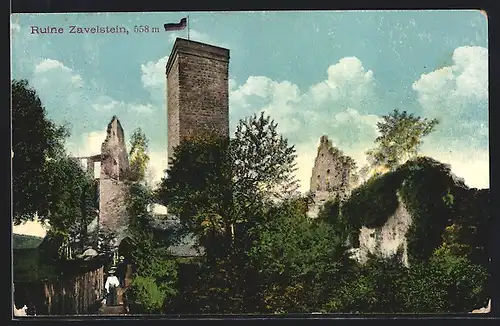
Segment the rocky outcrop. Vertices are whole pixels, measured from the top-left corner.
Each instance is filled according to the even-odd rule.
[[[342,199],[348,196],[351,189],[356,182],[356,168],[354,160],[348,156],[344,155],[341,151],[333,146],[327,136],[321,136],[319,145],[312,172],[310,183],[310,191],[313,197],[314,203],[309,212],[309,217],[315,217],[319,209],[326,201],[337,198]]]
[[[373,229],[362,226],[359,235],[359,247],[353,250],[354,256],[357,260],[363,263],[366,261],[368,254],[372,254],[381,257],[389,258],[395,255],[400,249],[402,252],[402,261],[405,266],[408,266],[407,239],[406,235],[412,223],[412,217],[399,197],[398,196],[399,202],[398,207],[393,215],[389,217],[386,223],[380,228]]]

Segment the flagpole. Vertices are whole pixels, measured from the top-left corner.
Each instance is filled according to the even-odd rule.
[[[190,22],[189,15],[187,15],[187,37],[189,41],[190,39],[190,26],[189,28]]]

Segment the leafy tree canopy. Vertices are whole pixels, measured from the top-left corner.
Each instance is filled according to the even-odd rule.
[[[404,111],[401,112],[396,109],[388,115],[382,116],[382,121],[377,123],[378,130],[380,134],[375,141],[377,147],[367,152],[369,162],[375,167],[381,166],[391,170],[395,168],[411,158],[417,156],[420,147],[422,143],[422,138],[434,131],[438,123],[437,119],[428,120],[428,119],[415,116]]]

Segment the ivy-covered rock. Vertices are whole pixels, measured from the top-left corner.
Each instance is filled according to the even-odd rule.
[[[449,166],[428,157],[419,157],[407,162],[395,170],[372,178],[353,191],[351,196],[341,207],[341,217],[346,223],[351,235],[351,242],[354,247],[359,246],[359,231],[361,227],[374,228],[381,228],[395,212],[399,205],[403,204],[412,217],[412,223],[406,235],[407,246],[410,262],[425,261],[432,255],[433,251],[442,244],[446,228],[452,225],[460,225],[461,233],[455,237],[455,241],[467,243],[467,254],[470,259],[477,262],[486,263],[489,244],[484,240],[489,238],[486,233],[492,221],[489,209],[489,190],[470,189],[463,182],[452,174]]]

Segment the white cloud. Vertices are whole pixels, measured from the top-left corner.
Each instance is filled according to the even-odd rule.
[[[465,179],[466,184],[472,187],[489,187],[488,118],[488,50],[482,47],[474,46],[465,46],[455,49],[452,58],[453,64],[422,75],[411,87],[416,91],[418,101],[424,112],[424,116],[432,118],[439,118],[440,122],[435,132],[428,136],[424,141],[422,153],[433,157],[443,162],[450,164],[454,173]]]
[[[66,72],[71,72],[71,69],[67,67],[62,63],[59,61],[52,59],[45,59],[41,61],[35,66],[34,73],[37,74],[41,73],[46,72],[53,69],[59,69]]]
[[[240,86],[233,80],[229,81],[232,121],[263,111],[270,115],[280,125],[280,131],[296,146],[298,171],[297,176],[301,183],[301,190],[306,192],[309,188],[310,178],[320,136],[327,135],[335,146],[354,159],[361,168],[366,162],[366,151],[374,146],[374,141],[378,134],[376,125],[380,120],[379,116],[373,113],[378,106],[380,99],[376,91],[376,82],[372,71],[365,68],[360,60],[354,57],[347,57],[328,67],[326,79],[311,86],[304,93],[298,86],[286,81],[276,81],[264,76],[251,76]],[[453,55],[454,65],[421,77],[412,87],[418,92],[420,104],[428,110],[435,109],[435,101],[441,96],[449,107],[460,101],[487,98],[487,55],[483,48],[458,48]],[[467,155],[474,155],[475,159],[457,153],[467,153],[475,145],[469,133],[466,137],[470,143],[448,141],[444,142],[437,138],[426,139],[423,154],[428,155],[451,165],[454,173],[464,178],[468,185],[478,187],[488,187],[488,151],[477,150]],[[483,121],[458,123],[461,127],[476,131],[476,137],[487,137],[487,127]],[[450,156],[444,145],[448,146],[453,145],[454,154]],[[450,132],[448,128],[440,126],[442,133]],[[456,119],[452,122],[457,125]]]
[[[61,62],[50,58],[40,60],[36,63],[33,72],[33,76],[30,82],[37,91],[41,99],[46,106],[51,106],[63,110],[81,105],[82,100],[86,100],[83,87],[84,83],[83,78]]]
[[[317,154],[317,144],[302,144],[297,146],[296,147],[296,151],[297,157],[296,161],[297,165],[296,178],[298,179],[300,187],[299,190],[303,193],[309,192],[310,186],[310,181],[315,158]]]
[[[310,87],[310,93],[315,103],[323,103],[326,101],[334,101],[347,105],[344,109],[348,106],[362,106],[367,104],[369,100],[373,98],[374,94],[375,83],[372,71],[364,68],[361,61],[355,57],[347,57],[340,59],[338,63],[329,66],[327,70],[327,79]]]
[[[300,181],[302,191],[308,191],[311,172],[315,157],[320,136],[326,134],[339,148],[362,164],[364,160],[364,153],[371,144],[377,135],[376,125],[379,117],[367,113],[375,101],[375,83],[372,70],[366,70],[358,59],[353,57],[348,57],[341,60],[327,69],[327,79],[311,86],[306,92],[301,92],[298,86],[288,81],[276,81],[264,76],[250,76],[243,85],[238,85],[234,80],[230,80],[230,107],[233,121],[263,111],[270,115],[278,124],[280,132],[290,139],[296,146],[297,152],[297,176]]]
[[[455,49],[452,57],[453,65],[448,67],[444,67],[423,75],[418,80],[413,83],[412,87],[417,93],[418,101],[427,114],[434,116],[451,116],[467,119],[472,114],[478,114],[477,109],[474,104],[484,104],[488,99],[488,49],[476,46],[466,46]],[[479,112],[482,118],[487,117],[487,111],[485,112]],[[467,112],[474,109],[475,112]]]
[[[164,87],[166,80],[166,66],[169,56],[166,56],[161,58],[156,61],[150,61],[144,64],[141,64],[141,80],[145,88],[151,88]]]
[[[149,104],[140,104],[134,105],[136,104],[130,104],[129,107],[130,110],[135,112],[139,114],[149,114],[154,112],[155,108],[152,104],[148,103]]]
[[[116,110],[120,107],[124,106],[124,103],[122,102],[117,101],[107,96],[102,96],[98,98],[96,103],[92,104],[92,108],[97,111],[111,111]]]
[[[122,101],[118,101],[108,96],[101,96],[97,98],[96,102],[90,106],[95,110],[101,112],[109,112],[116,113],[122,111],[129,111],[134,112],[137,114],[149,114],[155,111],[155,106],[150,103],[144,104],[130,103],[126,103]]]
[[[105,139],[107,134],[105,130],[103,131],[94,131],[87,133],[82,134],[78,142],[74,143],[68,142],[66,147],[71,156],[80,157],[86,157],[98,154],[101,152],[101,146]]]

